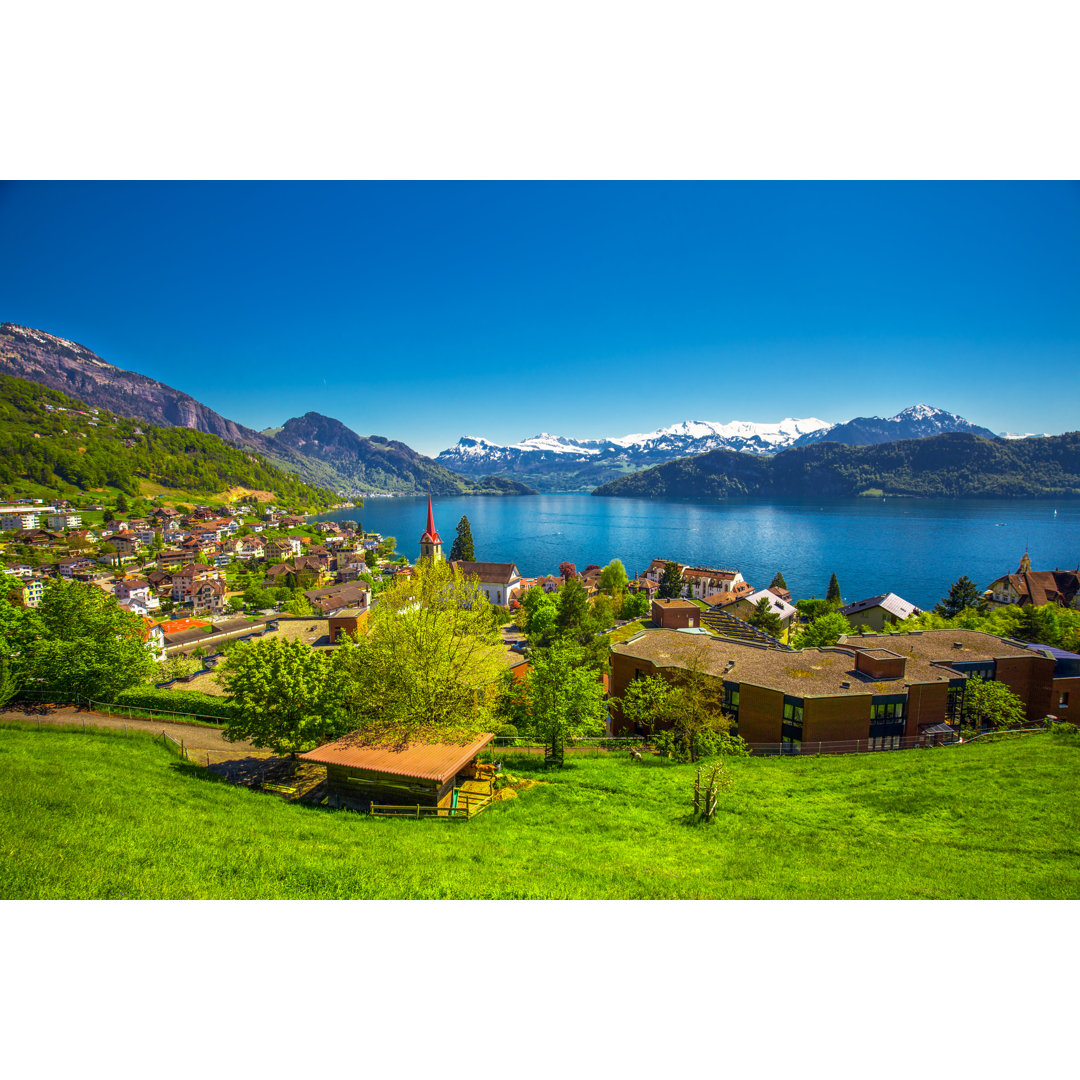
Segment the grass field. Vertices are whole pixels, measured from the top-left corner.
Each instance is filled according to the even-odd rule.
[[[145,735],[0,729],[0,898],[1076,898],[1080,893],[1080,791],[1076,782],[1080,742],[1047,735],[959,748],[846,757],[740,759],[730,764],[736,782],[710,827],[686,823],[693,768],[652,759],[639,766],[622,757],[574,760],[565,770],[546,774],[539,760],[507,759],[507,770],[546,781],[464,823],[382,819],[297,805],[233,786],[175,758]]]

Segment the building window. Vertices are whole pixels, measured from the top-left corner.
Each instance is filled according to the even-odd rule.
[[[882,750],[901,749],[905,726],[906,697],[902,695],[883,695],[872,698],[869,731],[869,750]]]
[[[781,754],[797,754],[801,752],[801,746],[803,731],[803,699],[785,696],[784,700],[783,713]]]
[[[738,725],[740,690],[739,684],[725,681],[723,685],[722,712],[731,718],[731,726],[730,731],[733,736],[738,734]]]
[[[1067,708],[1069,703],[1069,692],[1059,692],[1058,697],[1058,708]]]

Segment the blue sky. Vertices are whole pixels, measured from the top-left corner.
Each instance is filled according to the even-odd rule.
[[[0,318],[77,340],[111,362],[179,387],[232,419],[260,429],[312,409],[338,418],[362,434],[387,434],[432,455],[468,433],[510,442],[544,430],[586,438],[650,430],[686,419],[771,421],[790,416],[845,420],[857,415],[889,415],[919,400],[948,409],[995,430],[1058,432],[1077,428],[1075,394],[1053,389],[1072,385],[1080,363],[1080,185],[1059,183],[415,183],[332,184],[8,183],[0,186]]]

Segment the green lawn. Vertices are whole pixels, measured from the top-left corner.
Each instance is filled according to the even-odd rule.
[[[0,738],[0,898],[336,898],[1076,898],[1080,893],[1080,789],[1076,782],[1080,742],[1044,735],[969,747],[849,757],[745,759],[730,763],[736,782],[712,826],[685,823],[694,768],[651,759],[641,766],[621,757],[576,760],[562,772],[546,774],[537,759],[506,762],[511,771],[549,781],[464,823],[383,819],[295,805],[225,784],[194,766],[182,764],[146,735],[84,734],[3,727]]]

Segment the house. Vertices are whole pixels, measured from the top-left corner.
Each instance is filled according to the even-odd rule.
[[[365,608],[341,608],[335,615],[328,620],[328,635],[330,644],[338,644],[342,635],[358,636],[363,624],[366,620],[367,612]]]
[[[478,764],[478,755],[495,737],[490,733],[480,734],[466,744],[447,744],[415,741],[403,747],[363,746],[360,731],[298,756],[299,760],[326,765],[327,772],[328,805],[370,812],[373,806],[416,807],[416,816],[421,816],[421,808],[429,808],[428,816],[446,816],[466,808],[468,785],[484,776],[487,770]]]
[[[914,605],[895,594],[890,592],[855,602],[840,609],[840,614],[844,616],[853,628],[864,626],[876,632],[881,632],[886,625],[893,625],[911,616],[921,614],[921,610]]]
[[[370,588],[364,581],[348,583],[313,589],[302,593],[323,616],[333,617],[348,609],[355,609],[364,613],[370,608]]]
[[[720,637],[706,637],[666,629],[644,630],[629,641],[612,644],[611,687],[615,735],[633,730],[617,706],[631,681],[651,674],[669,678],[696,666],[714,684],[737,731],[755,751],[769,753],[834,752],[895,749],[926,744],[942,725],[958,726],[966,680],[971,676],[1003,682],[1022,699],[1028,722],[1038,722],[1050,713],[1066,718],[1080,713],[1075,697],[1080,691],[1080,656],[1055,656],[1044,646],[1027,647],[983,632],[949,629],[890,635],[884,648],[858,637],[842,638],[836,647],[792,651]]]
[[[550,594],[556,592],[562,587],[565,581],[562,575],[542,575],[535,580],[536,586],[540,588],[546,593]]]
[[[141,608],[143,613],[147,613],[160,607],[160,601],[151,582],[147,579],[137,578],[133,580],[124,580],[117,583],[114,590],[114,594],[121,603],[131,603],[132,609]]]
[[[45,582],[39,578],[34,577],[22,581],[22,597],[24,606],[28,608],[34,608],[38,607],[43,597]]]
[[[0,531],[25,530],[37,529],[40,523],[41,515],[40,511],[22,507],[9,507],[0,512]]]
[[[1032,571],[1029,554],[1024,552],[1016,573],[997,578],[985,591],[984,595],[993,608],[1011,604],[1040,606],[1050,603],[1065,607],[1080,607],[1080,569],[1072,571]]]
[[[194,583],[190,597],[192,605],[193,614],[220,614],[226,606],[226,587],[224,581],[213,579],[205,578]]]
[[[176,549],[159,552],[155,557],[158,566],[165,569],[182,567],[193,564],[196,552],[182,549]]]
[[[95,566],[96,561],[93,557],[85,556],[78,556],[60,561],[56,564],[58,576],[69,579],[73,578],[78,574]]]
[[[136,555],[143,548],[135,534],[127,531],[122,531],[114,534],[109,537],[109,541],[116,549],[118,555]]]
[[[676,563],[679,567],[683,590],[682,594],[688,598],[704,600],[711,594],[729,592],[741,597],[754,591],[738,570],[692,566]],[[640,577],[658,584],[661,580],[667,563],[675,560],[653,559],[648,568]]]
[[[297,537],[281,537],[269,541],[265,544],[266,558],[281,560],[300,555],[302,551],[301,539]]]
[[[680,599],[653,599],[651,603],[651,620],[656,626],[673,630],[698,628],[701,624],[701,609],[691,601]]]
[[[467,578],[476,579],[489,602],[501,606],[509,606],[511,600],[517,598],[521,585],[521,576],[513,563],[477,562],[457,561],[450,564],[452,568],[460,571]]]
[[[798,615],[797,609],[790,603],[782,599],[771,590],[766,589],[735,598],[733,602],[723,605],[725,612],[746,621],[755,612],[760,601],[765,598],[769,604],[769,610],[781,620],[781,631],[778,637],[786,642],[792,622]]]

